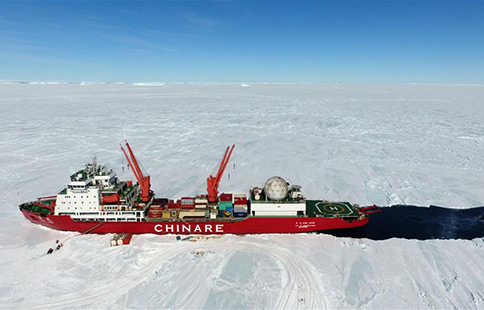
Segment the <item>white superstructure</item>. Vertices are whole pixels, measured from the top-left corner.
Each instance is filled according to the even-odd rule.
[[[95,161],[86,165],[85,169],[79,171],[71,176],[71,180],[67,187],[57,195],[56,205],[54,213],[57,215],[69,215],[75,220],[135,221],[141,221],[145,209],[148,204],[135,202],[139,195],[139,187],[129,182],[119,182],[115,174],[112,170],[108,170],[103,166],[97,165]]]
[[[297,203],[283,202],[273,203],[275,202],[260,202],[254,203],[254,201],[251,205],[251,215],[256,216],[291,216],[305,215],[306,207],[306,203],[304,202]]]

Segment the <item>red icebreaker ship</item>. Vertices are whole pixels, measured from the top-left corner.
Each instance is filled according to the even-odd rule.
[[[119,180],[114,172],[94,161],[81,170],[71,175],[69,184],[55,196],[41,197],[35,201],[21,204],[19,208],[26,218],[34,223],[59,230],[101,234],[110,233],[153,234],[228,234],[299,233],[356,227],[368,224],[368,214],[379,211],[378,207],[361,207],[345,202],[332,202],[324,200],[310,200],[305,198],[301,191],[301,186],[291,185],[282,178],[275,176],[266,181],[263,187],[250,188],[249,195],[228,193],[219,194],[218,187],[231,156],[235,145],[227,148],[215,176],[210,175],[207,179],[207,193],[193,197],[183,197],[179,199],[156,198],[150,187],[150,177],[143,172],[128,142],[124,146],[120,146],[138,183]]]

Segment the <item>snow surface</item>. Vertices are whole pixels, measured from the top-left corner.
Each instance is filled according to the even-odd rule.
[[[112,167],[124,178],[133,178],[120,168],[125,164],[118,144],[127,138],[152,180],[153,188],[159,196],[177,197],[205,192],[205,179],[214,169],[227,145],[237,143],[233,158],[220,187],[222,191],[246,192],[250,186],[260,185],[270,176],[279,175],[301,186],[307,197],[349,201],[361,204],[390,204],[435,205],[457,208],[482,207],[484,199],[484,124],[484,85],[384,85],[252,84],[246,88],[239,84],[144,84],[150,87],[128,84],[0,84],[0,204],[0,308],[410,308],[484,308],[484,240],[407,240],[395,239],[380,241],[334,237],[322,234],[243,236],[225,236],[220,239],[176,242],[174,236],[135,235],[130,246],[109,247],[110,236],[84,236],[51,230],[34,225],[23,218],[17,207],[18,200],[25,201],[56,193],[66,185],[69,176],[96,155],[99,162]],[[49,256],[44,254],[57,238],[64,241],[66,246]]]

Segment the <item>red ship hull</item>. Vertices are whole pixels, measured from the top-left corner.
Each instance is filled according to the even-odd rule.
[[[65,231],[75,231],[83,233],[104,234],[110,233],[155,234],[179,234],[183,235],[194,234],[256,234],[279,233],[301,233],[337,229],[358,227],[368,223],[368,217],[364,217],[360,219],[355,219],[351,221],[336,217],[331,218],[325,217],[250,217],[243,220],[231,221],[227,220],[189,221],[115,222],[87,221],[73,221],[70,216],[64,215],[47,215],[45,217],[33,212],[21,210],[25,217],[30,221],[53,229]]]

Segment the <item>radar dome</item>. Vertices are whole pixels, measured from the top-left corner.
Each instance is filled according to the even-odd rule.
[[[282,177],[274,176],[267,180],[264,186],[264,190],[268,198],[272,200],[280,200],[285,199],[288,193],[288,183]]]

